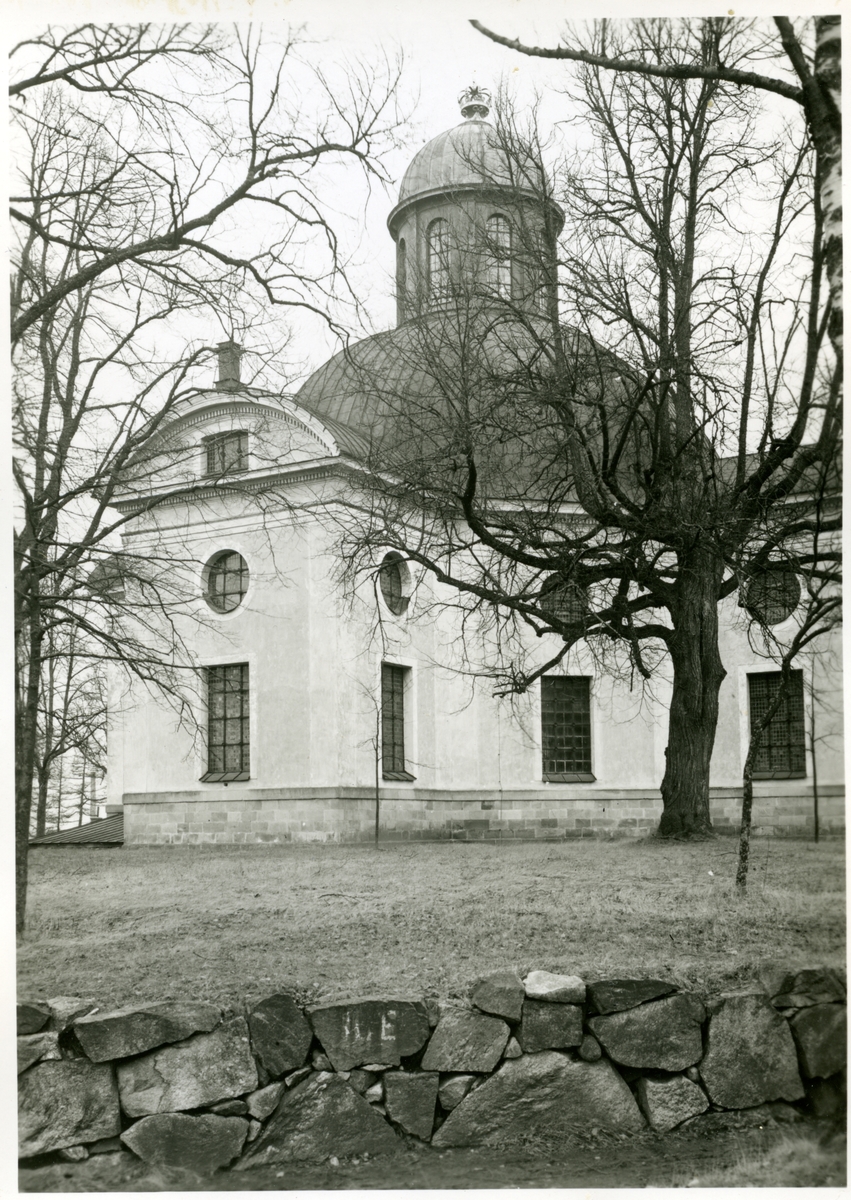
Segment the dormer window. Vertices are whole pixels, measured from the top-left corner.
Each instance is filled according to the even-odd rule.
[[[427,231],[427,269],[428,291],[430,299],[446,298],[449,293],[449,229],[447,220],[440,218],[430,222]]]
[[[243,431],[229,431],[213,435],[205,439],[206,457],[206,474],[215,476],[248,470],[248,433]]]
[[[486,284],[491,292],[502,298],[509,298],[511,294],[512,267],[511,262],[511,226],[508,218],[500,214],[494,214],[489,217],[486,224],[487,251]]]

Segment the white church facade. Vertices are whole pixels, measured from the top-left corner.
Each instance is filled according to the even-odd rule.
[[[187,714],[141,683],[115,685],[109,741],[108,804],[123,807],[125,844],[335,841],[382,840],[546,838],[649,834],[660,820],[670,682],[662,675],[645,695],[605,673],[580,643],[562,665],[519,696],[496,698],[490,680],[473,676],[458,654],[459,617],[448,590],[386,548],[356,586],[343,586],[335,505],[362,465],[375,415],[352,387],[345,353],[318,370],[294,396],[273,395],[240,382],[240,347],[222,343],[217,383],[181,405],[158,435],[161,453],[156,477],[135,490],[131,479],[119,507],[127,516],[125,551],[134,558],[169,563],[169,595],[181,597],[171,617],[197,665]],[[838,647],[796,665],[794,690],[762,753],[755,786],[754,831],[803,835],[812,826],[814,777],[823,833],[845,828]],[[505,205],[472,171],[470,147],[486,136],[486,122],[476,113],[423,148],[410,165],[388,224],[397,248],[397,277],[421,268],[438,287],[447,205],[468,207],[500,237]],[[721,656],[726,668],[711,774],[711,813],[717,830],[736,828],[751,717],[777,684],[777,670],[752,648],[734,595],[722,604]],[[360,352],[379,365],[400,351],[395,331],[360,343]],[[794,620],[794,605],[776,614],[775,633]],[[552,653],[545,638],[529,651],[544,663]],[[404,287],[400,287],[399,326],[405,326]]]

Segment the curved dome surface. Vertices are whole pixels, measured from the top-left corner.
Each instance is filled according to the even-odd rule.
[[[482,119],[468,119],[434,138],[415,155],[403,177],[399,194],[399,204],[421,193],[448,188],[492,183],[509,185],[510,178],[505,156],[494,143],[494,126]]]

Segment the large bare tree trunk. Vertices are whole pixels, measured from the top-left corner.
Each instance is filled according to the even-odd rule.
[[[717,726],[720,686],[726,674],[718,650],[718,591],[722,569],[720,562],[710,551],[700,549],[681,560],[679,594],[674,610],[674,633],[669,643],[673,669],[673,682],[665,772],[661,787],[663,810],[659,831],[662,836],[692,836],[711,832],[709,801],[710,763]]]

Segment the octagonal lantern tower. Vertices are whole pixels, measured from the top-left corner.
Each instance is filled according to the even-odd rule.
[[[492,297],[528,311],[542,311],[545,301],[543,263],[565,221],[561,208],[546,195],[538,164],[518,146],[510,145],[489,120],[490,94],[473,85],[458,97],[464,121],[431,140],[415,155],[402,180],[398,202],[388,217],[388,227],[396,245],[397,324],[463,296]]]

